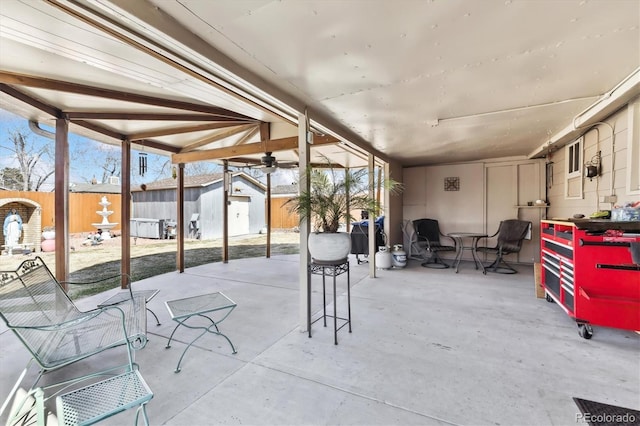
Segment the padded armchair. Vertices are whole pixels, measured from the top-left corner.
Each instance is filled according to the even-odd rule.
[[[421,254],[426,261],[421,265],[424,267],[436,268],[441,269],[451,267],[443,261],[439,254],[441,252],[456,252],[455,240],[441,233],[439,227],[438,221],[434,219],[419,219],[413,221],[414,228],[417,240],[416,244]],[[443,244],[441,238],[450,239],[454,245]]]
[[[497,233],[485,238],[492,238],[497,236],[497,241],[495,247],[477,247],[477,252],[484,252],[489,254],[493,254],[497,257],[490,265],[485,268],[487,271],[508,274],[513,274],[518,272],[504,260],[504,256],[514,253],[518,253],[521,249],[523,241],[531,228],[531,222],[514,219],[501,221]]]

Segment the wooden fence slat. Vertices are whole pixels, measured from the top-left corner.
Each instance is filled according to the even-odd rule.
[[[91,223],[101,223],[102,217],[96,212],[103,209],[100,203],[102,197],[106,196],[111,205],[108,206],[108,210],[114,212],[107,218],[110,223],[119,223],[112,229],[120,231],[121,213],[121,195],[110,193],[106,194],[100,193],[69,193],[69,209],[70,213],[69,222],[69,234],[96,232],[96,228]],[[42,209],[42,228],[54,226],[54,192],[18,191],[0,191],[0,205],[2,205],[4,199],[11,199],[20,198],[27,199],[39,204]]]

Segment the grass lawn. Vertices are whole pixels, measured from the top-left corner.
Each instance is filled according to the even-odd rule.
[[[83,237],[71,238],[72,249],[69,259],[70,281],[81,282],[93,281],[107,277],[120,274],[121,266],[121,238],[114,238],[95,246],[83,245]],[[176,259],[177,247],[176,240],[152,240],[139,238],[135,240],[131,240],[131,277],[133,282],[176,270]],[[222,261],[222,239],[204,241],[198,240],[185,240],[185,268]],[[229,260],[235,259],[266,256],[266,235],[248,235],[229,238]],[[299,253],[299,234],[291,232],[272,233],[271,242],[271,256]],[[55,252],[32,253],[29,257],[22,255],[0,256],[0,270],[15,270],[21,262],[36,255],[41,257],[52,272],[55,272]],[[92,286],[71,286],[70,293],[74,298],[97,293],[120,285],[119,280],[115,279]]]

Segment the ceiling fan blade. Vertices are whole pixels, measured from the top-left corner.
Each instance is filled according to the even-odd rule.
[[[278,168],[287,169],[291,169],[298,168],[299,166],[297,162],[278,162],[277,165]]]

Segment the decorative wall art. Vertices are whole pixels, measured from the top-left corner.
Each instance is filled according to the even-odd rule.
[[[444,180],[444,190],[447,191],[459,191],[460,189],[460,178],[458,177],[446,177]]]

